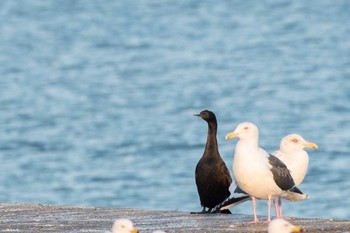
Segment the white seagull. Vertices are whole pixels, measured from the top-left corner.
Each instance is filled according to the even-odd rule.
[[[270,222],[271,218],[270,212],[271,200],[281,196],[289,200],[294,201],[305,199],[309,196],[302,193],[296,186],[285,164],[275,156],[269,154],[258,145],[259,133],[257,126],[249,122],[245,122],[238,125],[234,131],[226,135],[226,141],[238,136],[239,140],[235,149],[233,164],[234,177],[235,177],[237,184],[244,192],[251,196],[253,201],[254,217],[253,223],[259,222],[256,211],[256,198],[261,199],[268,200],[268,217],[267,222]]]
[[[299,226],[296,226],[283,219],[273,219],[269,224],[268,229],[268,233],[288,233],[297,232],[301,232],[305,231]]]
[[[298,187],[304,179],[307,172],[308,167],[309,163],[309,158],[308,153],[303,148],[308,148],[317,149],[318,147],[316,143],[306,141],[303,137],[297,134],[290,134],[281,139],[280,145],[280,149],[272,154],[280,159],[288,168],[295,183]],[[278,209],[275,204],[276,209],[276,213],[277,217],[282,217],[282,202],[279,196],[278,203]]]
[[[112,228],[112,233],[138,233],[138,230],[135,228],[134,227],[132,221],[128,219],[122,218],[116,220],[115,221]]]

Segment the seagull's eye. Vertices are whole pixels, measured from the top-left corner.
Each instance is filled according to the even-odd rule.
[[[291,140],[292,142],[297,143],[298,143],[298,139],[295,138]]]
[[[250,128],[247,126],[243,128],[245,129],[243,130],[248,130]]]
[[[121,228],[125,228],[125,225],[121,225]]]

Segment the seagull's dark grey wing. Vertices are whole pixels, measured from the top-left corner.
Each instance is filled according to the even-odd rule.
[[[295,191],[291,189],[296,189],[296,191],[301,193],[301,191],[296,187],[293,179],[287,167],[281,160],[276,157],[272,155],[269,155],[268,160],[269,160],[269,164],[272,166],[270,170],[271,170],[275,182],[282,190],[287,191],[289,190],[294,192]]]

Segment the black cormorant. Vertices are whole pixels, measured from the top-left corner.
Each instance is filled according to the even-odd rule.
[[[208,133],[206,145],[204,152],[196,167],[195,173],[195,177],[196,183],[201,205],[202,205],[203,209],[201,213],[210,213],[213,208],[229,198],[230,194],[229,188],[232,182],[232,177],[231,179],[230,173],[225,163],[221,157],[219,153],[216,136],[217,134],[217,122],[215,114],[212,112],[207,110],[203,110],[200,114],[193,114],[194,116],[198,116],[205,120],[208,124]],[[223,213],[231,213],[228,209],[221,211]]]

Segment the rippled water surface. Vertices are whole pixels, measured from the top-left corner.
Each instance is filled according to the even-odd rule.
[[[252,121],[260,127],[260,145],[271,152],[278,148],[280,139],[287,134],[296,132],[319,145],[319,150],[308,150],[310,157],[309,172],[300,188],[312,197],[302,202],[292,203],[285,202],[284,215],[303,217],[350,219],[350,168],[350,23],[350,1],[284,1],[270,0],[254,2],[230,1],[199,1],[185,0],[175,1],[139,0],[117,1],[20,1],[0,1],[0,201],[115,207],[130,207],[150,209],[192,211],[201,209],[194,180],[194,169],[203,152],[208,128],[204,121],[191,115],[205,109],[214,110],[218,119],[218,137],[219,149],[231,172],[235,140],[225,141],[224,136],[243,121]],[[251,202],[247,202],[231,210],[237,213],[252,214]],[[259,201],[259,214],[266,215],[266,202]]]

